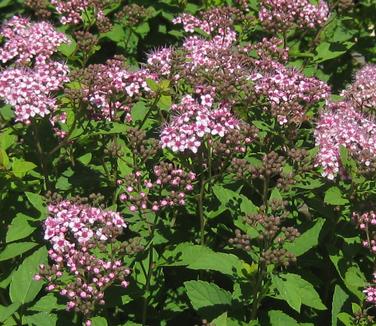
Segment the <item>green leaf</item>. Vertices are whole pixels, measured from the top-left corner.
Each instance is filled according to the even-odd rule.
[[[11,315],[16,312],[21,305],[20,303],[16,302],[14,303],[13,303],[8,306],[6,306],[0,305],[0,321],[1,323],[8,319]]]
[[[268,312],[268,316],[270,321],[271,326],[299,326],[299,323],[294,319],[283,312],[279,310],[272,310]]]
[[[213,320],[210,324],[212,324],[216,326],[227,326],[227,312],[225,312]]]
[[[21,213],[18,213],[14,219],[12,220],[11,224],[8,229],[8,231],[6,237],[6,241],[7,243],[22,239],[28,236],[33,233],[36,228],[36,227],[31,226],[27,221],[31,218]]]
[[[92,154],[91,153],[87,153],[83,155],[78,158],[78,162],[79,161],[84,165],[85,165],[89,164],[92,158]]]
[[[302,302],[301,297],[296,291],[296,286],[278,277],[273,277],[273,283],[278,291],[281,298],[287,302],[289,306],[298,312],[300,312]]]
[[[348,51],[355,43],[346,41],[347,42],[336,43],[332,43],[324,42],[320,43],[316,49],[317,54],[314,59],[315,63],[320,63],[329,60],[333,59],[340,56]]]
[[[7,154],[5,150],[1,148],[0,149],[0,167],[7,168],[9,163],[9,159]]]
[[[66,37],[68,37],[70,41],[69,43],[65,43],[61,44],[58,48],[58,51],[62,54],[67,57],[70,57],[74,52],[77,46],[77,45],[76,41],[72,38],[68,36]]]
[[[43,282],[33,280],[34,275],[38,272],[40,264],[47,263],[47,249],[44,247],[42,247],[24,260],[22,264],[18,267],[17,271],[13,273],[12,278],[10,285],[9,294],[12,302],[18,302],[24,304],[29,302],[33,300],[37,295],[43,286]]]
[[[31,307],[27,309],[31,311],[46,312],[50,312],[54,310],[63,310],[67,307],[65,305],[59,304],[57,303],[57,299],[56,295],[52,293],[48,293],[48,294],[44,296],[35,303],[32,307]]]
[[[0,253],[0,261],[4,261],[13,258],[22,254],[37,246],[37,243],[29,242],[18,242],[16,243],[12,243],[6,246],[4,250]]]
[[[226,310],[226,306],[229,306],[231,303],[231,293],[217,286],[216,284],[203,281],[185,281],[184,284],[186,291],[193,308],[197,311],[203,308],[218,306],[223,309],[222,311]]]
[[[341,190],[337,187],[334,186],[334,187],[329,188],[325,193],[324,201],[326,204],[340,206],[348,204],[349,202],[348,200],[342,197],[342,195]]]
[[[338,315],[341,311],[342,308],[349,296],[341,287],[337,284],[334,291],[332,303],[332,313],[331,320],[332,326],[337,326],[337,323]]]
[[[26,196],[33,207],[37,209],[41,214],[41,216],[42,218],[47,216],[47,208],[45,204],[44,198],[38,194],[33,193],[29,192],[25,192]]]
[[[166,252],[164,256],[170,261],[163,266],[185,266],[190,269],[197,270],[208,270],[217,271],[223,274],[231,276],[241,270],[243,263],[237,256],[231,254],[215,252],[210,249],[210,248],[198,245],[194,245],[189,243],[181,243],[172,251]]]
[[[131,112],[132,120],[135,121],[142,121],[150,109],[146,106],[145,102],[141,101],[139,101],[132,107]]]
[[[122,26],[119,24],[114,24],[111,30],[105,33],[101,34],[101,38],[106,37],[111,40],[117,43],[118,42],[124,39],[125,39],[126,35],[124,30]]]
[[[103,317],[98,316],[91,319],[92,323],[92,326],[106,326],[108,325],[107,320]]]
[[[147,78],[146,81],[146,82],[148,86],[152,91],[157,92],[159,90],[159,86],[156,81],[152,80],[154,79]]]
[[[161,95],[160,100],[159,98],[158,104],[159,108],[163,110],[167,110],[171,107],[172,103],[172,99],[170,95]]]
[[[34,163],[17,159],[16,158],[12,164],[12,171],[16,177],[23,178],[29,171],[33,170],[36,166]]]
[[[319,236],[322,228],[325,222],[325,219],[319,218],[314,225],[291,243],[285,243],[284,248],[297,256],[301,256],[314,247],[318,245]]]
[[[298,296],[302,304],[314,308],[318,310],[325,310],[326,308],[322,302],[317,292],[314,288],[312,284],[302,279],[300,275],[287,273],[277,276],[273,278],[273,282],[278,290],[281,298],[287,302],[294,310],[300,312],[300,308],[298,303],[298,299],[291,298],[291,294],[295,293],[295,296]]]
[[[55,326],[57,321],[57,316],[46,312],[42,312],[32,315],[26,315],[22,318],[24,318],[24,322],[28,323],[29,325],[42,326]]]
[[[347,314],[349,313],[342,312],[338,314],[338,319],[346,326],[355,326],[355,325],[353,321],[353,315]]]

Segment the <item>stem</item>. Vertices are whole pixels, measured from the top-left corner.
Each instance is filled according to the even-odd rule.
[[[251,310],[250,320],[255,320],[257,315],[258,310],[261,299],[260,293],[259,293],[262,286],[262,282],[264,277],[265,272],[264,265],[259,263],[258,267],[257,278],[256,284],[253,291],[253,300]]]
[[[200,192],[198,198],[198,210],[200,221],[200,245],[204,246],[205,244],[205,230],[206,220],[204,215],[203,204],[205,192],[205,182],[202,178],[201,183]]]
[[[154,101],[150,107],[150,108],[143,119],[138,129],[141,129],[146,121],[150,115],[153,109],[156,105],[158,102],[160,98],[160,96],[158,93]]]
[[[62,147],[68,144],[70,140],[71,139],[69,139],[73,132],[76,126],[76,122],[77,122],[76,116],[74,116],[74,120],[72,125],[65,138],[56,146],[48,153],[48,157],[49,156],[53,154]]]
[[[147,312],[149,297],[147,297],[148,292],[149,294],[153,267],[153,252],[154,248],[153,241],[155,230],[158,218],[158,214],[156,214],[155,217],[154,222],[151,229],[150,235],[151,239],[149,247],[149,259],[147,277],[146,281],[144,298],[143,302],[142,315],[142,326],[146,326],[147,316]]]
[[[42,171],[44,178],[44,190],[47,191],[49,187],[48,184],[48,173],[46,164],[45,160],[45,156],[39,139],[39,135],[38,131],[39,123],[35,123],[37,124],[33,124],[33,134],[36,145],[37,150],[37,154],[39,159]]]

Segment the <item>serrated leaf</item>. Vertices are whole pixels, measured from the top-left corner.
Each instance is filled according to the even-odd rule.
[[[38,272],[40,264],[47,263],[47,249],[44,247],[42,247],[24,260],[23,262],[13,274],[9,290],[9,295],[13,303],[14,302],[18,302],[24,304],[29,302],[33,300],[39,292],[43,286],[43,282],[33,280],[34,275]]]
[[[295,299],[291,298],[291,294],[295,292],[295,296],[298,296],[302,304],[314,308],[318,310],[325,310],[326,308],[324,304],[323,304],[319,295],[315,289],[312,284],[303,279],[300,275],[288,273],[274,277],[273,281],[275,285],[279,291],[280,297],[284,300],[294,309],[300,313],[300,306],[297,310],[298,305]]]
[[[24,321],[30,325],[41,326],[55,326],[57,321],[57,317],[56,315],[45,312],[41,312],[33,315],[26,315],[22,317],[24,317]]]
[[[124,30],[122,26],[119,24],[114,24],[111,29],[111,30],[105,33],[101,34],[101,38],[106,37],[111,40],[115,42],[118,42],[124,39],[125,39],[126,35]]]
[[[220,306],[217,308],[223,309],[231,304],[231,294],[213,283],[209,283],[204,281],[185,281],[184,284],[188,296],[193,308],[197,311],[203,308],[211,307],[216,306]]]
[[[58,304],[57,299],[57,297],[52,293],[48,293],[48,294],[44,296],[35,303],[32,307],[28,308],[28,310],[32,311],[45,312],[50,312],[54,310],[64,310],[66,307],[66,305]]]
[[[8,244],[0,254],[0,261],[4,261],[18,256],[28,251],[38,245],[36,244],[38,243],[30,242],[16,242],[18,243],[14,243]]]

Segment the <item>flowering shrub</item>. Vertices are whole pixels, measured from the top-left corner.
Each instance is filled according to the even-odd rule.
[[[17,2],[0,0],[0,209],[2,221],[0,259],[0,324],[5,325],[260,325],[283,326],[298,325],[371,326],[376,324],[376,210],[375,203],[376,149],[376,85],[374,1],[238,0],[166,1],[29,0]]]

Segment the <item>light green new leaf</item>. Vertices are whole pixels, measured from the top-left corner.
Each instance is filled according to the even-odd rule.
[[[12,302],[27,303],[33,300],[39,292],[43,286],[43,282],[34,280],[33,277],[37,273],[39,269],[39,265],[47,262],[47,249],[44,247],[42,247],[24,260],[22,264],[18,267],[17,271],[13,273],[12,278],[10,285],[9,294]]]
[[[195,310],[200,310],[198,309],[214,306],[229,306],[231,303],[231,293],[217,286],[216,284],[203,281],[185,281],[184,284],[190,301],[192,305]]]
[[[324,202],[327,204],[339,206],[345,205],[349,203],[350,202],[346,199],[342,197],[342,195],[341,190],[337,187],[334,186],[334,187],[329,188],[325,193]]]
[[[12,171],[15,176],[19,178],[23,178],[26,174],[35,168],[36,166],[34,163],[17,159],[15,159],[12,164]]]

